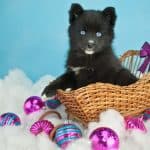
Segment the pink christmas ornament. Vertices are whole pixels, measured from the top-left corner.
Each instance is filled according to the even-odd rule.
[[[46,120],[40,120],[36,122],[31,126],[30,131],[32,133],[35,135],[37,135],[42,132],[44,131],[45,133],[49,135],[52,130],[53,130],[54,126],[50,121]]]
[[[147,131],[143,121],[143,117],[132,117],[128,116],[124,118],[125,120],[125,126],[127,130],[130,129],[137,129],[142,131],[145,132]]]
[[[25,101],[24,106],[24,111],[26,114],[30,114],[37,111],[41,110],[45,105],[41,98],[37,96],[32,96],[30,97]]]
[[[62,119],[61,118],[61,116],[58,112],[54,111],[48,111],[46,112],[40,117],[38,121],[37,121],[31,126],[30,131],[32,134],[37,135],[42,132],[45,132],[48,136],[54,128],[54,125],[49,121],[44,119],[47,115],[52,114],[56,114],[58,118]]]
[[[119,150],[119,139],[117,134],[116,133],[116,132],[109,128],[105,127],[100,127],[93,131],[89,138],[90,138],[92,145],[92,150]]]

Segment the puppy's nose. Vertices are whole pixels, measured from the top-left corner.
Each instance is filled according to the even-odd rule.
[[[89,40],[88,43],[88,48],[90,49],[94,47],[95,43],[93,40]]]

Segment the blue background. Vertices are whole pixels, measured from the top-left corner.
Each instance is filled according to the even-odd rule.
[[[115,29],[116,37],[113,44],[115,51],[118,56],[124,52],[129,49],[139,49],[145,41],[150,41],[150,0],[143,0],[141,1],[135,0],[75,0],[77,1],[71,0],[14,0],[0,0],[0,78],[7,74],[10,69],[17,68],[21,69],[34,81],[38,79],[42,76],[46,74],[50,74],[54,76],[57,76],[64,72],[64,66],[66,58],[67,51],[69,47],[68,42],[67,28],[68,26],[68,11],[70,8],[71,3],[76,2],[81,3],[84,8],[89,9],[103,9],[108,6],[112,6],[116,8],[117,16],[118,16],[116,25]]]

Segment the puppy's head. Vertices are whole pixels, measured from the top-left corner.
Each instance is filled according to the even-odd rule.
[[[91,55],[103,51],[105,47],[110,47],[113,39],[114,35],[113,29],[115,24],[116,19],[116,15],[115,10],[113,7],[108,7],[103,10],[104,11],[90,10],[84,10],[80,4],[72,4],[72,5],[69,12],[69,20],[70,24],[69,29],[69,34],[71,49],[83,54]]]

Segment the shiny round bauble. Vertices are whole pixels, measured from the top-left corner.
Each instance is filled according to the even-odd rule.
[[[90,138],[92,146],[92,150],[119,150],[119,138],[115,131],[112,130],[112,129],[105,127],[101,127],[99,128],[98,128],[92,132],[89,138]]]
[[[45,105],[41,98],[37,96],[32,96],[28,98],[27,99],[24,104],[24,111],[26,114],[30,114],[37,111],[41,110]]]

